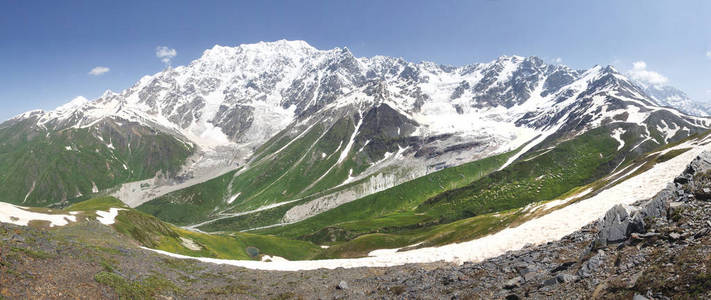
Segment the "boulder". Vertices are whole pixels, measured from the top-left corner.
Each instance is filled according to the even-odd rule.
[[[598,247],[606,246],[610,243],[618,243],[624,241],[633,233],[641,233],[645,232],[644,213],[636,212],[631,216],[625,208],[620,204],[616,205],[607,212],[599,226],[600,226],[596,243]]]
[[[693,193],[695,198],[698,200],[707,201],[711,200],[711,188],[705,187],[703,188],[695,189]]]
[[[522,276],[525,282],[529,282],[534,280],[538,275],[540,273],[534,272],[529,272],[523,275]]]
[[[688,174],[693,175],[711,169],[711,152],[703,151],[688,165],[683,174]]]
[[[557,281],[560,283],[565,283],[572,282],[578,280],[578,276],[562,273],[556,276]]]
[[[544,286],[542,287],[547,287],[549,286],[556,285],[558,282],[557,278],[553,277],[555,278],[550,278],[544,281],[542,285]]]
[[[649,201],[642,205],[640,212],[644,218],[649,218],[666,217],[667,209],[668,211],[669,204],[675,196],[677,189],[675,185],[670,183],[663,190],[658,193]]]
[[[639,294],[635,294],[632,299],[633,300],[649,300],[648,298],[644,296]]]
[[[512,289],[520,286],[521,282],[522,284],[524,280],[521,276],[517,276],[505,282],[503,287],[505,288],[503,289]]]
[[[580,269],[578,270],[577,275],[580,277],[586,278],[591,276],[596,273],[604,261],[604,253],[600,251],[582,264]]]

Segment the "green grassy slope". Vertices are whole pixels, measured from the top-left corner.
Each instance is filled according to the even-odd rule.
[[[81,195],[92,194],[95,185],[98,190],[110,188],[122,183],[150,178],[159,172],[172,173],[178,170],[193,150],[190,146],[170,136],[142,126],[124,124],[120,126],[111,121],[105,121],[90,128],[72,128],[60,131],[49,131],[32,126],[26,122],[14,123],[0,128],[0,201],[29,205],[42,206],[68,201]]]
[[[473,216],[521,207],[535,201],[550,200],[577,186],[587,184],[609,173],[617,165],[612,161],[617,155],[617,142],[611,137],[605,128],[598,128],[558,145],[553,149],[531,159],[518,161],[508,168],[494,173],[465,187],[451,190],[431,198],[418,207],[416,211],[426,213],[450,221]]]
[[[396,187],[344,205],[306,220],[285,226],[259,230],[254,233],[269,234],[312,241],[317,243],[334,245],[320,257],[343,257],[380,248],[401,247],[417,243],[423,245],[438,245],[475,238],[502,228],[517,220],[519,211],[529,203],[553,199],[573,189],[590,183],[608,174],[618,163],[626,158],[617,152],[618,143],[609,135],[610,128],[598,128],[559,144],[551,149],[542,149],[526,155],[503,170],[494,172],[476,180],[467,181],[462,184],[428,190],[426,177]],[[505,160],[505,156],[496,158],[500,163]],[[394,192],[398,190],[402,193],[399,199]],[[491,167],[496,170],[496,163]]]
[[[67,211],[76,211],[83,212],[78,216],[91,218],[96,216],[96,210],[107,210],[112,207],[122,208],[115,219],[115,224],[111,225],[119,232],[130,238],[142,246],[190,256],[210,257],[228,259],[259,259],[262,254],[281,256],[291,260],[310,259],[319,254],[322,250],[318,245],[305,241],[291,240],[279,237],[259,235],[244,233],[235,233],[230,235],[208,234],[186,230],[164,222],[155,217],[127,207],[118,199],[111,197],[104,197],[91,199],[68,206]],[[199,249],[191,249],[185,245],[184,238],[195,244]]]
[[[361,256],[374,249],[401,247],[419,243],[420,246],[432,246],[468,240],[490,233],[522,220],[521,211],[528,204],[558,198],[586,186],[607,175],[617,167],[623,168],[635,162],[635,158],[652,149],[661,147],[654,143],[642,143],[640,126],[619,123],[604,126],[577,136],[560,136],[527,153],[503,170],[496,171],[515,151],[439,171],[380,192],[350,202],[302,221],[282,226],[252,231],[252,234],[282,237],[291,240],[298,239],[332,247],[317,255],[322,258]],[[295,184],[291,181],[282,181],[292,169],[302,165],[309,155],[321,156],[327,162],[330,156],[312,151],[334,127],[324,131],[315,126],[301,138],[311,137],[311,141],[297,147],[296,141],[287,146],[283,139],[273,139],[274,144],[284,148],[278,155],[287,155],[291,151],[300,152],[301,156],[294,154],[291,167],[286,167],[277,179],[268,184],[266,188],[254,193],[253,200],[264,194],[276,199],[281,194],[296,197],[309,194],[300,201],[250,214],[224,218],[198,227],[204,231],[231,232],[278,223],[288,209],[311,199],[319,193],[312,191],[304,192],[317,184],[311,184],[298,193],[289,191],[290,186],[302,188],[305,184]],[[229,184],[224,180],[216,187],[231,187],[244,178],[259,179],[254,174],[244,177],[245,172],[232,178]],[[626,131],[621,137],[625,144],[619,149],[618,141],[610,136],[612,131],[622,126]],[[151,212],[157,215],[167,202],[173,205],[179,201],[171,200],[156,206]],[[225,206],[227,212],[239,212],[245,205],[231,208]],[[186,198],[198,194],[194,191],[181,196]],[[266,155],[263,161],[274,159],[275,155]],[[345,161],[362,154],[359,150]],[[267,192],[274,187],[283,193]],[[345,128],[351,128],[350,122],[346,122]],[[227,194],[223,194],[220,201],[224,201]],[[267,199],[257,203],[270,203]],[[655,164],[656,158],[647,164]]]
[[[292,132],[288,129],[283,131],[259,148],[248,166],[243,172],[236,173],[230,178],[229,174],[215,180],[221,183],[209,183],[168,194],[145,203],[137,209],[158,216],[165,220],[183,225],[205,220],[207,215],[222,212],[233,213],[252,210],[267,205],[298,199],[312,198],[335,188],[342,189],[355,184],[340,186],[348,177],[358,175],[370,166],[372,162],[381,159],[386,150],[406,142],[406,138],[394,137],[389,138],[380,134],[363,130],[368,137],[380,142],[367,141],[365,136],[356,138],[348,153],[342,154],[354,133],[360,117],[356,115],[341,118],[332,123],[317,123],[297,137],[291,136]],[[238,195],[231,204],[226,203],[233,195]],[[377,115],[369,117],[377,120]],[[379,148],[370,144],[381,145]]]
[[[231,195],[226,193],[229,184],[233,178],[236,171],[232,171],[207,181],[163,196],[155,200],[149,201],[136,208],[141,211],[155,216],[163,220],[174,224],[185,225],[193,223],[205,219],[218,208],[224,206]]]
[[[323,228],[334,224],[361,221],[357,227],[369,231],[374,229],[402,224],[413,224],[424,221],[430,218],[413,215],[412,211],[423,201],[444,191],[465,185],[499,168],[515,151],[498,155],[438,171],[388,189],[342,205],[333,209],[292,225],[264,230],[265,233],[287,236],[294,238],[313,233]],[[219,229],[209,226],[205,226],[205,229]]]
[[[357,176],[367,169],[375,162],[383,159],[386,153],[395,153],[399,149],[415,142],[414,138],[409,136],[413,129],[411,122],[387,105],[382,105],[361,114],[345,115],[332,121],[316,122],[313,126],[297,131],[288,128],[279,133],[257,149],[249,164],[242,172],[238,172],[227,182],[227,176],[220,179],[221,185],[212,185],[211,189],[221,189],[208,193],[202,192],[203,187],[189,189],[175,192],[152,200],[139,207],[142,211],[150,213],[177,224],[185,225],[205,220],[205,212],[212,218],[224,213],[237,213],[252,210],[269,205],[299,199],[313,198],[335,190],[354,186],[354,182],[345,187],[340,185],[351,176]],[[197,216],[187,208],[195,208],[198,212]],[[228,204],[225,200],[235,196],[234,201]],[[266,225],[271,224],[278,220],[269,219]],[[280,207],[281,212],[289,207]],[[277,215],[270,213],[269,218]]]

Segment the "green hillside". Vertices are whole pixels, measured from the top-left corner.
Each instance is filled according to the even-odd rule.
[[[0,201],[26,205],[43,206],[64,203],[96,191],[114,187],[122,183],[154,177],[158,173],[170,174],[178,171],[186,159],[194,150],[191,146],[171,136],[142,126],[126,124],[120,125],[115,122],[107,120],[88,128],[71,128],[59,131],[51,131],[30,125],[32,120],[16,123],[6,123],[0,126],[0,193]]]

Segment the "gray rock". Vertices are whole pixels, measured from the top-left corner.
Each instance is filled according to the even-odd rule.
[[[337,289],[344,290],[348,289],[349,287],[347,283],[347,282],[342,280],[337,286]]]
[[[711,152],[704,151],[698,155],[687,167],[684,172],[684,174],[688,174],[693,175],[711,169]]]
[[[12,236],[12,240],[18,242],[22,242],[24,243],[25,241],[25,237],[20,235],[15,234]]]
[[[704,228],[697,232],[698,233],[694,234],[694,238],[699,238],[708,234],[710,230],[708,228]]]
[[[555,276],[554,278],[550,278],[544,281],[542,285],[544,286],[542,287],[546,287],[558,284],[558,280]]]
[[[658,236],[661,234],[654,232],[649,232],[641,234],[637,233],[633,233],[631,236],[632,238],[637,239],[644,239],[656,236]]]
[[[633,297],[633,300],[649,300],[648,298],[644,296],[639,294],[635,294]]]
[[[537,272],[540,270],[535,265],[529,264],[524,265],[526,266],[517,266],[518,272],[521,275],[533,272]]]
[[[685,203],[681,202],[674,201],[669,203],[669,210],[672,212],[679,209],[683,208],[685,205]]]
[[[624,207],[619,204],[608,210],[600,224],[600,230],[598,234],[597,246],[605,246],[609,243],[617,243],[626,240],[632,232],[636,232],[644,229],[644,222],[641,216],[638,214],[632,218]]]
[[[565,283],[572,282],[578,280],[578,276],[562,273],[556,276],[557,281],[560,283]]]
[[[711,188],[706,188],[706,187],[694,191],[694,196],[696,199],[706,201],[711,200]]]
[[[628,228],[627,229],[625,233],[626,237],[628,237],[633,233],[643,233],[647,230],[645,230],[645,225],[644,218],[640,212],[635,212],[629,222]]]
[[[523,279],[527,282],[533,281],[537,276],[539,274],[536,272],[529,272],[523,275]]]
[[[567,270],[568,268],[576,263],[576,261],[567,261],[562,263],[553,269],[552,268],[551,273]]]
[[[670,200],[674,198],[676,188],[674,184],[670,183],[667,187],[654,196],[651,200],[644,204],[640,210],[644,217],[654,218],[661,217],[665,217],[668,209]]]
[[[604,254],[599,252],[599,253],[589,259],[583,263],[581,267],[577,273],[577,275],[581,277],[586,278],[591,276],[598,271],[599,267],[603,264],[604,260]]]
[[[505,282],[504,286],[502,287],[505,289],[512,289],[520,286],[521,282],[522,284],[524,280],[521,276],[517,276]]]

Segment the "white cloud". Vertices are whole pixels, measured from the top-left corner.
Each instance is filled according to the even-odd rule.
[[[96,66],[98,67],[95,67],[88,72],[88,74],[95,76],[97,76],[101,75],[110,71],[110,68],[101,66]]]
[[[562,63],[563,59],[560,57],[558,57],[554,59],[554,62],[558,64]]]
[[[171,64],[171,60],[177,55],[177,51],[175,49],[169,48],[165,46],[158,46],[156,49],[156,57],[160,59],[164,64],[169,65]]]
[[[711,50],[710,50],[706,52],[706,57],[711,59]]]
[[[643,61],[638,61],[633,63],[633,69],[628,72],[629,76],[633,79],[641,82],[646,84],[655,85],[661,85],[665,84],[668,80],[667,78],[659,73],[652,71],[647,69],[647,64]]]

